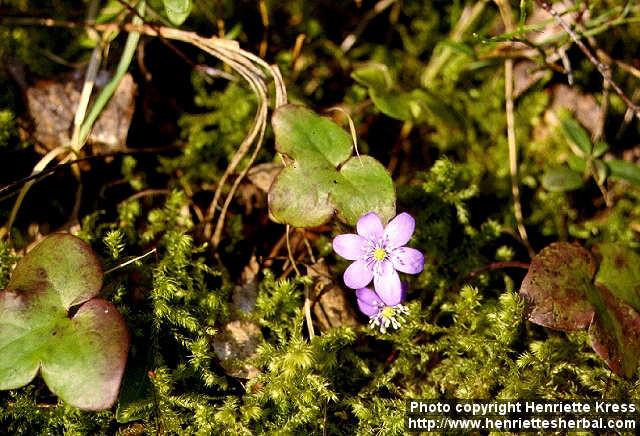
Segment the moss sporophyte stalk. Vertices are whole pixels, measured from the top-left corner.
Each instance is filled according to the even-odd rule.
[[[384,227],[380,218],[374,211],[361,216],[357,223],[357,234],[348,234],[338,235],[333,241],[333,248],[339,255],[354,262],[348,267],[343,276],[346,286],[356,290],[360,310],[370,318],[370,326],[379,328],[384,333],[390,325],[395,329],[399,328],[403,319],[402,315],[407,313],[407,309],[402,305],[407,288],[401,283],[398,271],[410,274],[418,274],[424,269],[424,255],[416,249],[403,246],[409,241],[415,230],[415,219],[407,213],[400,213]],[[373,280],[375,290],[366,287]]]

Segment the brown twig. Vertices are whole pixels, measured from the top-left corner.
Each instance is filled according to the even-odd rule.
[[[562,28],[596,68],[604,78],[625,103],[630,110],[640,119],[640,106],[636,105],[624,92],[621,88],[612,78],[610,68],[598,59],[584,43],[579,35],[575,32],[552,6],[547,0],[536,0],[537,4],[554,18],[555,20]]]
[[[311,300],[309,294],[308,286],[305,285],[304,294],[304,303],[303,310],[306,322],[308,334],[310,340],[314,338],[315,334],[311,314]],[[286,227],[286,243],[288,256],[291,263],[291,265],[296,273],[296,276],[300,277],[301,273],[296,264],[296,260],[294,257],[290,242],[289,234],[290,232],[290,227],[288,224]]]
[[[265,0],[259,0],[258,4],[261,21],[263,28],[263,32],[262,39],[259,46],[259,55],[264,58],[266,56],[268,47],[268,40],[270,24],[268,9],[267,4]]]
[[[510,171],[514,213],[518,232],[530,256],[533,257],[535,253],[529,242],[522,211],[518,178],[517,147],[515,132],[514,99],[513,94],[514,90],[513,65],[513,59],[505,59],[505,107],[507,126],[507,135],[509,158],[509,167]],[[513,19],[511,15],[511,9],[509,3],[504,0],[495,0],[500,10],[507,32],[511,32],[514,27]]]
[[[130,259],[105,271],[104,270],[104,275],[106,275],[112,272],[125,267],[140,260],[141,260],[146,257],[157,252],[157,248],[153,247],[150,251],[142,255],[137,256]]]
[[[473,270],[469,272],[463,276],[456,279],[452,287],[453,291],[458,291],[460,288],[462,283],[467,281],[481,274],[491,271],[508,268],[515,268],[528,269],[530,266],[530,264],[526,262],[516,261],[502,261],[500,262],[495,262]]]
[[[134,149],[128,149],[107,153],[103,153],[84,157],[73,160],[66,161],[58,164],[54,167],[46,168],[39,172],[36,172],[30,175],[0,187],[0,195],[4,194],[9,196],[12,194],[5,194],[6,192],[17,188],[26,183],[32,182],[34,183],[61,169],[86,161],[111,157],[122,155],[126,155],[150,153],[156,153],[182,147],[180,146],[172,146],[170,147],[154,147]],[[0,202],[8,197],[6,197],[0,197]]]
[[[512,268],[516,268],[529,269],[530,264],[526,262],[516,261],[503,261],[499,262],[495,262],[490,264],[473,270],[466,275],[463,279],[463,281],[477,276],[483,273],[499,269]]]
[[[359,22],[355,30],[345,37],[339,48],[345,53],[351,49],[359,37],[366,28],[370,21],[385,10],[397,0],[381,0],[376,3],[372,9],[367,12]]]
[[[151,196],[168,195],[172,192],[168,189],[164,188],[159,189],[146,189],[138,192],[126,198],[118,203],[118,207],[119,206],[127,202],[135,200],[139,198]]]

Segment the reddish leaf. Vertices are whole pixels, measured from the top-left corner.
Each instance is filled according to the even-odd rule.
[[[16,267],[6,290],[0,294],[0,389],[14,389],[29,383],[39,371],[52,392],[71,405],[82,409],[97,410],[108,408],[116,401],[126,360],[129,343],[129,336],[122,317],[111,303],[95,297],[102,286],[102,272],[98,260],[88,245],[78,238],[67,234],[55,234],[46,238],[21,259]],[[70,316],[69,308],[81,304],[74,316]]]
[[[591,322],[594,315],[594,308],[587,298],[587,287],[593,287],[592,282],[596,269],[596,265],[593,257],[587,250],[576,244],[564,243],[551,243],[533,258],[530,268],[521,285],[520,294],[529,302],[531,311],[528,318],[534,323],[559,330],[571,331],[587,328]]]
[[[632,307],[621,299],[617,297],[604,286],[598,286],[601,297],[601,304],[605,307],[602,311],[599,307],[589,330],[593,349],[607,364],[614,373],[623,377],[633,377],[640,362],[640,314]]]

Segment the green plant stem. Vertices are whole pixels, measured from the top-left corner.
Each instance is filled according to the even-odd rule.
[[[100,93],[86,118],[81,126],[79,134],[79,149],[85,144],[88,137],[95,122],[108,102],[115,92],[125,74],[128,70],[135,53],[140,37],[140,32],[133,31],[128,34],[124,49],[113,77]],[[143,0],[139,3],[137,10],[140,14],[144,14],[145,5],[145,1]],[[133,16],[132,23],[136,25],[142,24],[142,19],[138,16]]]
[[[451,33],[450,40],[454,42],[460,42],[463,37],[476,22],[484,10],[487,0],[476,2],[472,7],[466,7],[463,11],[462,15]],[[442,47],[442,50],[436,55],[431,58],[428,64],[423,71],[421,79],[422,86],[426,88],[430,87],[433,80],[440,72],[454,52],[453,48],[447,45]]]

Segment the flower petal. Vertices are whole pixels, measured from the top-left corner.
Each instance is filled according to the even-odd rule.
[[[362,258],[364,253],[363,251],[367,242],[366,239],[361,236],[354,234],[343,234],[335,237],[333,241],[333,249],[340,256],[349,260],[356,260]]]
[[[357,260],[350,265],[345,271],[343,277],[346,286],[353,289],[363,288],[370,283],[373,277],[373,272],[367,268],[366,263],[361,260]]]
[[[391,251],[390,255],[390,259],[395,269],[401,272],[409,274],[416,274],[422,272],[424,268],[424,257],[422,253],[414,248],[406,247],[400,247]]]
[[[380,311],[379,304],[381,301],[380,297],[370,288],[361,288],[356,290],[356,293],[358,306],[361,312],[370,317],[377,314]]]
[[[391,249],[405,245],[410,239],[415,229],[415,221],[413,217],[407,213],[403,212],[390,221],[384,230],[384,235],[387,240],[387,248]]]
[[[383,234],[383,226],[381,221],[378,215],[374,212],[369,212],[360,218],[357,223],[357,233],[362,236],[368,239],[373,241],[379,239]]]
[[[398,273],[393,267],[392,263],[388,261],[380,262],[379,274],[374,274],[374,284],[375,290],[385,304],[390,306],[394,306],[400,303],[403,295],[401,282]]]

